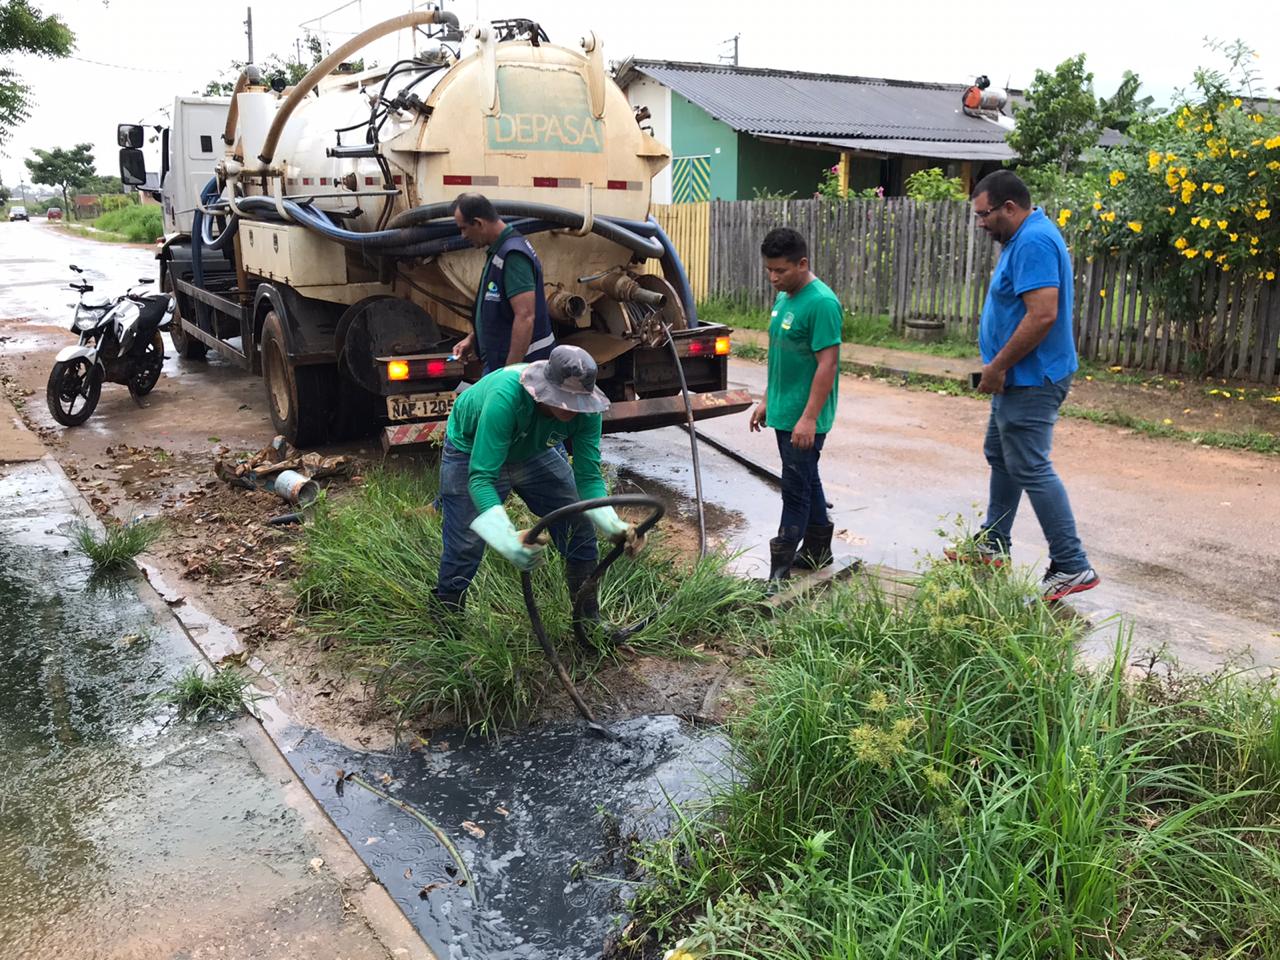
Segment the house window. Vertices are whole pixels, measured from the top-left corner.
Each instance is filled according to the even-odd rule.
[[[710,199],[710,184],[711,156],[704,156],[673,157],[672,174],[672,202],[677,203],[685,203],[706,201]]]

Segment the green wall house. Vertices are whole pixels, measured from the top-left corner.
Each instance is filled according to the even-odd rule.
[[[850,190],[882,187],[886,195],[901,195],[907,175],[933,165],[970,183],[1015,156],[1003,138],[1014,121],[1000,113],[978,114],[961,109],[966,84],[921,83],[698,63],[631,59],[619,66],[615,77],[637,111],[649,111],[642,125],[671,148],[673,163],[654,181],[654,200],[658,203],[753,199],[760,195],[812,197],[826,170],[843,164]]]

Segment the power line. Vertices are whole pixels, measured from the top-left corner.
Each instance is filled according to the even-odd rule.
[[[97,66],[130,71],[157,74],[179,74],[184,71],[178,70],[159,70],[109,63],[76,56],[69,56],[68,59]]]

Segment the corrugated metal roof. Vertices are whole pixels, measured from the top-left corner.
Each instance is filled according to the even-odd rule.
[[[875,154],[910,156],[954,160],[1005,161],[1014,160],[1018,154],[1005,142],[947,141],[901,138],[844,138],[813,136],[783,136],[763,134],[762,139],[783,142],[796,142],[843,151],[858,151]]]
[[[1005,132],[993,123],[966,115],[960,108],[964,85],[923,83],[669,61],[632,60],[625,66],[666,86],[736,130],[759,135],[898,138],[962,142],[1003,142]]]

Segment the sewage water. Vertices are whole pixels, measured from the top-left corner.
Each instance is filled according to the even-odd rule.
[[[674,804],[688,804],[727,784],[726,741],[717,733],[692,728],[673,717],[642,717],[611,726],[621,739],[615,742],[592,736],[580,725],[538,727],[497,742],[438,735],[421,747],[401,754],[358,754],[308,731],[299,733],[289,754],[296,771],[440,958],[511,958],[577,960],[599,957],[608,937],[622,928],[633,887],[628,875],[627,838],[653,839],[671,830]],[[467,868],[465,874],[429,826],[349,779],[338,786],[339,773],[358,777],[424,815],[451,839]]]

